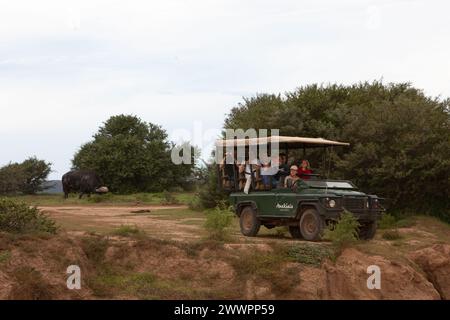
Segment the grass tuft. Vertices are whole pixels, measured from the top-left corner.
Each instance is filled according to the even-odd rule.
[[[320,266],[322,262],[326,259],[333,259],[333,250],[327,246],[321,245],[316,245],[303,243],[301,244],[296,244],[287,248],[286,253],[287,255],[292,261],[308,265],[316,266]]]
[[[395,230],[387,230],[382,234],[382,238],[389,241],[398,240],[402,238],[402,237],[397,229],[393,229]]]
[[[145,236],[145,232],[137,227],[138,226],[125,225],[123,225],[121,226],[112,232],[112,236],[113,235],[124,237],[143,237]]]

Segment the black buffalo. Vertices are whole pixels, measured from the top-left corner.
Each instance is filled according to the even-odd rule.
[[[79,198],[80,200],[85,193],[90,197],[91,193],[106,193],[109,191],[107,187],[102,186],[102,182],[98,175],[94,171],[88,170],[75,170],[67,173],[63,175],[62,180],[63,189],[66,200],[68,197],[70,192],[80,192]]]

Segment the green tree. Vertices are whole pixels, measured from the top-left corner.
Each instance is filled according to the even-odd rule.
[[[135,116],[129,115],[119,115],[109,118],[99,129],[98,133],[93,136],[94,140],[83,145],[75,155],[72,162],[75,169],[89,169],[94,170],[101,176],[105,183],[112,191],[121,193],[161,191],[174,186],[180,186],[191,173],[194,164],[177,166],[171,162],[171,150],[174,146],[167,139],[167,132],[159,126],[151,123],[147,123]]]
[[[51,171],[51,163],[47,163],[46,161],[37,159],[36,157],[31,157],[21,163],[11,163],[1,168],[0,169],[0,193],[2,194],[15,193],[20,192],[24,194],[34,194],[45,190],[44,183],[47,179],[48,176]]]
[[[24,173],[25,180],[20,187],[20,191],[25,194],[34,194],[45,190],[44,183],[47,179],[51,171],[51,164],[43,160],[40,160],[35,157],[31,157],[20,164],[21,167]]]
[[[1,168],[0,169],[0,194],[6,194],[15,193],[19,192],[21,186],[25,180],[24,172],[21,167],[18,163],[11,163]]]

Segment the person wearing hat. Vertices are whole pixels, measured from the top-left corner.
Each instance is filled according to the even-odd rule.
[[[298,167],[295,165],[294,165],[290,167],[290,174],[285,180],[285,188],[291,188],[296,185],[297,181],[301,179],[297,176],[298,171]]]

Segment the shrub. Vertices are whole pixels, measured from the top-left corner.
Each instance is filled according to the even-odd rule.
[[[56,233],[57,229],[55,222],[49,218],[38,209],[35,207],[30,207],[24,202],[16,201],[8,199],[0,199],[0,231],[3,231],[13,233],[49,233],[53,234]]]
[[[50,284],[46,280],[39,271],[31,267],[23,266],[19,267],[13,271],[13,276],[17,279],[12,287],[8,298],[12,300],[49,300],[53,298],[55,293],[54,287]]]
[[[106,251],[109,245],[109,241],[108,238],[97,236],[87,237],[82,239],[82,248],[88,259],[94,263],[97,267],[99,264],[103,263],[105,256]]]
[[[198,195],[195,195],[192,200],[191,200],[188,205],[190,207],[188,208],[195,211],[204,209],[201,203],[200,199]]]
[[[208,233],[210,239],[221,241],[225,240],[228,236],[229,228],[233,220],[233,213],[228,209],[223,208],[219,205],[213,210],[208,211],[206,214],[206,220],[204,226]]]
[[[396,229],[392,230],[388,230],[383,233],[382,236],[383,239],[391,241],[392,240],[397,240],[402,238],[398,230]]]
[[[378,224],[378,227],[381,229],[387,229],[394,228],[396,224],[396,221],[395,217],[389,214],[384,214],[380,220]]]
[[[340,218],[336,224],[332,225],[326,230],[324,235],[324,239],[331,240],[337,248],[341,248],[346,245],[354,242],[358,240],[358,229],[360,225],[356,218],[351,212],[345,211]]]
[[[166,191],[165,190],[163,194],[164,200],[163,198],[162,204],[167,205],[174,205],[179,204],[179,202],[177,198],[170,192]]]

